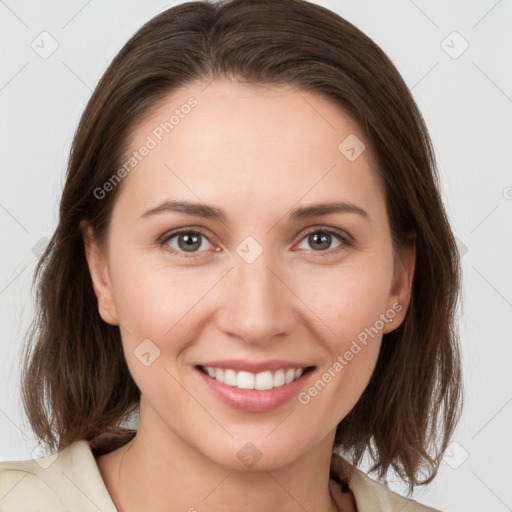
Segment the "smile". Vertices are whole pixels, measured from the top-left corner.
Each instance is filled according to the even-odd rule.
[[[245,390],[253,390],[264,391],[283,386],[292,382],[300,378],[304,372],[305,368],[297,368],[279,369],[273,372],[267,371],[256,373],[245,371],[236,371],[235,369],[223,368],[216,368],[209,366],[200,366],[200,370],[211,378],[225,385]]]

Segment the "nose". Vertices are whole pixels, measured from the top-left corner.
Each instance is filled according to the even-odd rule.
[[[290,273],[285,271],[273,263],[270,251],[264,251],[253,263],[248,263],[242,259],[236,262],[234,267],[226,277],[217,314],[218,327],[228,336],[238,338],[250,344],[266,344],[275,342],[276,338],[290,333],[297,318],[295,309],[298,300],[292,292],[294,283],[286,283],[291,280]]]

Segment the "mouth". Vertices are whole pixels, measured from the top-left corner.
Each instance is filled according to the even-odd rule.
[[[314,366],[291,368],[280,368],[273,370],[267,370],[256,373],[244,370],[237,370],[233,368],[222,368],[211,366],[207,366],[197,365],[196,368],[211,379],[216,381],[224,385],[241,390],[247,390],[266,391],[286,386],[295,382],[308,374],[316,368]]]
[[[262,361],[258,361],[246,359],[228,359],[222,360],[203,361],[202,364],[195,365],[194,370],[207,394],[211,394],[222,403],[233,409],[246,413],[265,413],[279,408],[298,396],[301,391],[315,375],[317,366],[309,366],[300,362],[278,359]]]

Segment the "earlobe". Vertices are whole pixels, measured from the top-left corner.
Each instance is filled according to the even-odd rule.
[[[393,285],[389,299],[388,308],[396,312],[392,322],[387,322],[383,330],[384,334],[390,332],[400,326],[407,312],[411,297],[416,257],[416,248],[415,237],[412,237],[410,241],[400,249],[400,255],[396,264]]]
[[[94,238],[91,226],[87,225],[83,220],[80,225],[82,233],[86,258],[95,294],[98,301],[98,310],[101,317],[106,323],[113,325],[119,325],[113,294],[112,286],[107,263],[105,256],[103,252]]]

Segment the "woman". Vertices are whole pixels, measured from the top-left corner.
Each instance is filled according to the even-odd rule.
[[[461,412],[461,372],[455,317],[460,281],[457,248],[441,201],[433,149],[422,117],[399,73],[380,48],[350,23],[325,8],[299,0],[235,0],[222,3],[192,2],[168,9],[143,26],[121,50],[100,81],[82,117],[73,144],[57,229],[37,268],[39,315],[32,327],[23,378],[23,403],[35,434],[55,454],[38,460],[0,463],[1,510],[220,511],[238,509],[246,511],[415,511],[432,509],[396,494],[355,467],[367,453],[380,479],[392,468],[410,487],[432,482]],[[136,430],[128,424],[138,414]]]

